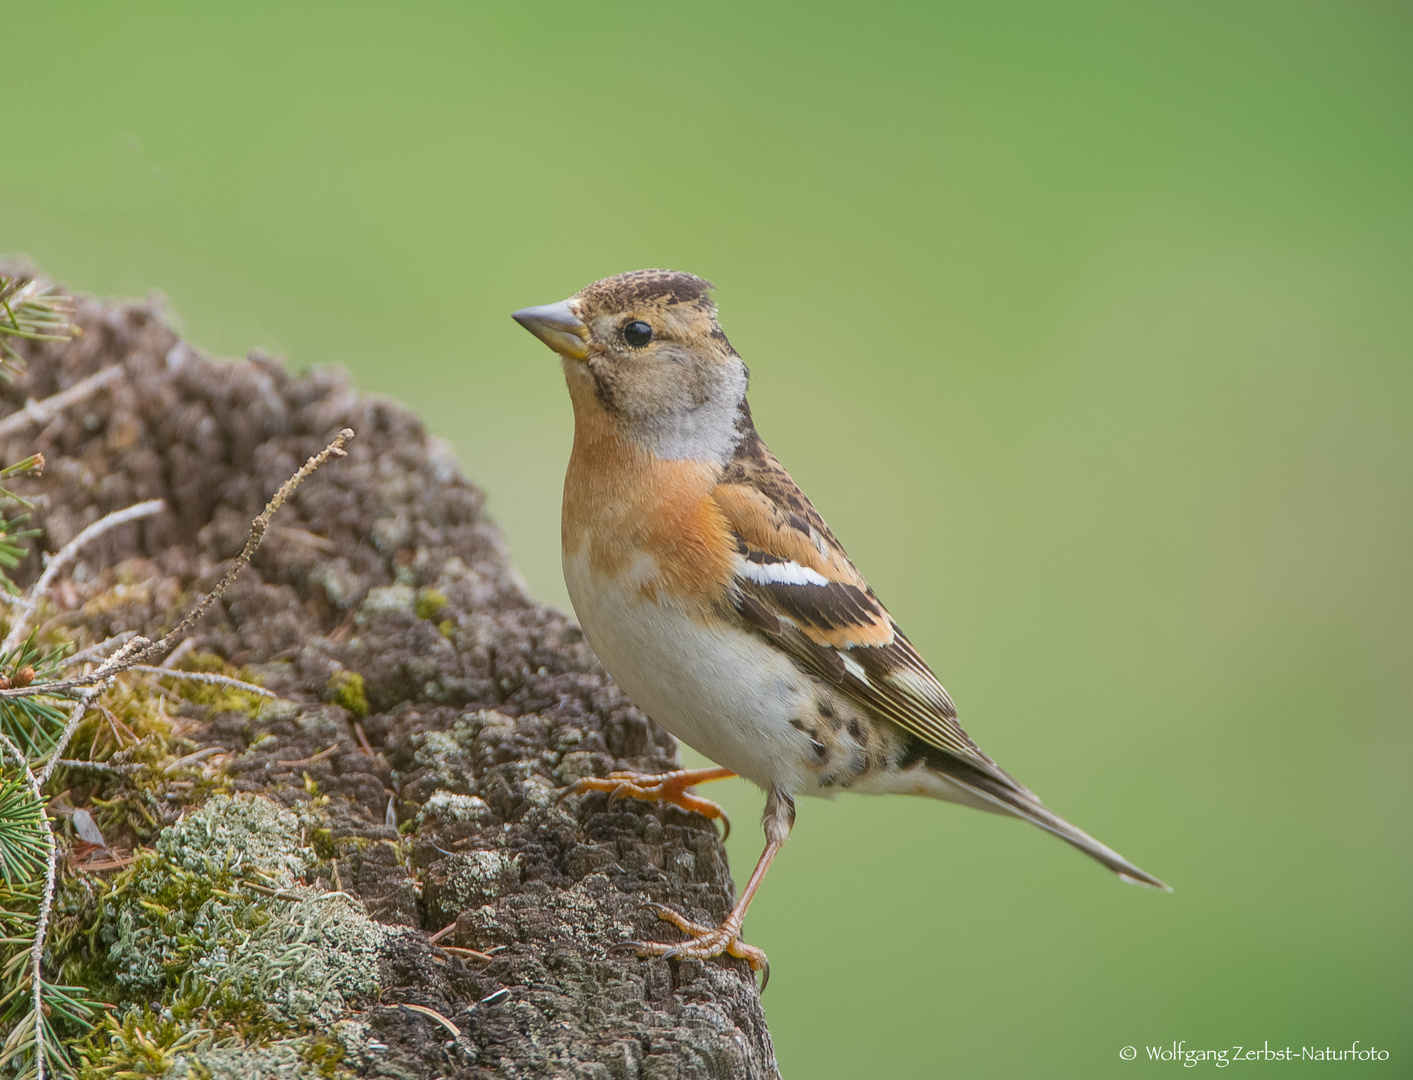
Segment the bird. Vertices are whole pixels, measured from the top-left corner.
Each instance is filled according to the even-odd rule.
[[[764,849],[745,887],[720,926],[704,926],[661,904],[652,907],[687,936],[684,942],[625,942],[640,955],[707,959],[725,954],[743,959],[769,980],[766,952],[740,939],[747,910],[795,824],[797,795],[831,797],[841,791],[925,796],[1019,818],[1063,839],[1130,882],[1168,891],[1170,887],[1057,815],[978,747],[960,725],[952,698],[867,583],[826,522],[757,433],[747,398],[749,371],[721,328],[711,282],[692,274],[651,268],[603,278],[560,302],[517,310],[511,317],[558,354],[573,407],[574,431],[562,501],[561,552],[566,587],[583,634],[607,673],[649,717],[718,766],[650,775],[623,771],[578,780],[566,793],[592,791],[668,803],[718,819],[722,808],[688,790],[699,784],[739,775],[764,790]]]

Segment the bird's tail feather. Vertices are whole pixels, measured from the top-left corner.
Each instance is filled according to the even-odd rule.
[[[1124,880],[1136,884],[1171,892],[1171,887],[1140,868],[1113,850],[1054,813],[1040,803],[1018,796],[1007,797],[1003,790],[994,792],[978,791],[983,798],[990,797],[1001,803],[1006,811],[1027,821],[1064,840],[1111,870]]]
[[[1107,867],[1128,882],[1170,892],[1171,887],[1138,867],[1111,849],[1045,807],[1035,795],[1018,783],[1011,781],[1012,786],[950,755],[930,755],[928,764],[946,775],[947,779],[963,788],[987,809],[1023,819],[1062,839]]]

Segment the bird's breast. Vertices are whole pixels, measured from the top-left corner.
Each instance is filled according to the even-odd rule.
[[[703,619],[720,607],[731,581],[736,557],[735,544],[723,515],[711,496],[721,469],[714,462],[658,459],[629,440],[610,433],[596,432],[587,437],[576,427],[575,443],[566,478],[562,515],[562,550],[568,575],[569,555],[582,555],[586,571],[605,581],[632,587],[647,599],[663,601]]]
[[[605,575],[591,565],[587,545],[564,552],[565,579],[576,615],[601,664],[639,708],[680,739],[714,761],[761,785],[797,790],[810,782],[806,772],[808,741],[791,721],[811,710],[815,692],[812,682],[784,654],[725,620],[702,619],[658,589],[655,597],[643,584],[662,579],[650,556],[641,555],[618,574]]]
[[[712,760],[764,786],[780,784],[792,791],[806,781],[794,771],[808,742],[789,721],[811,706],[813,683],[785,655],[725,617],[726,596],[738,556],[726,521],[710,495],[720,471],[714,463],[657,460],[629,443],[605,435],[590,441],[578,430],[566,480],[562,526],[562,554],[566,584],[576,614],[591,646],[608,672],[646,714]]]

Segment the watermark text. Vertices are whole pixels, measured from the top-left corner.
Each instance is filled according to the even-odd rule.
[[[1239,1044],[1221,1048],[1190,1047],[1185,1040],[1176,1040],[1166,1045],[1123,1046],[1119,1051],[1119,1057],[1126,1061],[1140,1060],[1177,1064],[1190,1069],[1202,1064],[1221,1068],[1240,1063],[1266,1062],[1275,1063],[1304,1061],[1329,1062],[1377,1062],[1389,1060],[1389,1051],[1370,1046],[1363,1046],[1358,1039],[1347,1047],[1315,1046],[1272,1046],[1268,1040],[1257,1046]]]

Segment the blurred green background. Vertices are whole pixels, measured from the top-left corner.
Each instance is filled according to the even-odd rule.
[[[556,362],[506,316],[627,268],[667,265],[713,278],[728,334],[753,370],[757,422],[945,682],[978,742],[1061,812],[1177,887],[1170,897],[1128,887],[1039,830],[943,804],[901,799],[809,802],[746,927],[774,964],[765,1006],[787,1077],[1119,1077],[1154,1072],[1144,1046],[1361,1045],[1390,1049],[1380,1074],[1413,1076],[1413,828],[1413,12],[1405,3],[716,4],[5,5],[0,84],[9,118],[0,159],[0,250],[25,252],[69,286],[102,294],[167,293],[192,341],[225,355],[264,345],[298,366],[345,363],[362,385],[410,402],[483,484],[535,594],[563,606],[556,521],[572,420]],[[740,881],[759,852],[758,792],[718,784],[738,824],[729,849]]]

